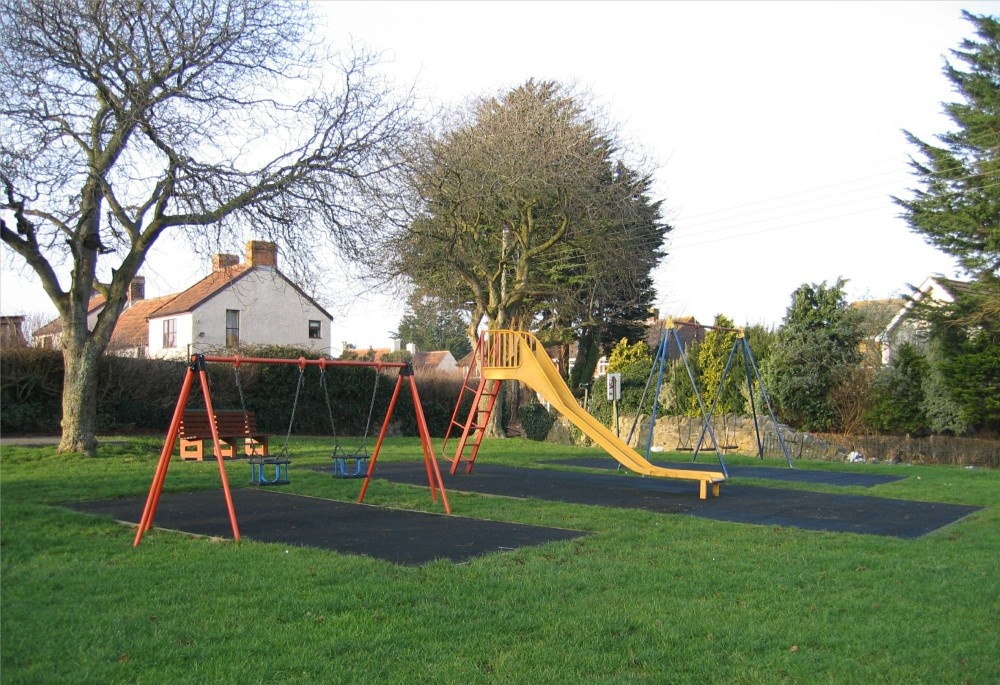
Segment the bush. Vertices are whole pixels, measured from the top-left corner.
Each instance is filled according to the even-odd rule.
[[[309,365],[302,374],[303,385],[295,401],[300,369],[294,364],[241,363],[238,375],[231,364],[213,363],[205,365],[213,406],[217,409],[245,409],[256,413],[259,429],[284,437],[295,409],[292,434],[355,436],[377,436],[398,378],[396,369],[384,369],[378,375],[373,367],[327,367],[325,374],[327,405],[318,367]],[[107,356],[100,360],[96,428],[102,432],[167,432],[189,364],[183,361]],[[0,431],[7,435],[52,434],[60,432],[63,361],[59,351],[32,348],[4,349],[0,355]],[[416,379],[430,436],[442,437],[448,427],[463,380],[454,374],[423,372]],[[418,434],[409,384],[404,384],[393,417],[393,423],[406,437]],[[298,348],[271,346],[243,349],[243,357],[298,359],[319,357]],[[206,406],[200,383],[194,383],[187,405],[193,409]],[[472,394],[468,394],[460,418],[466,418]]]
[[[0,432],[7,434],[51,433],[59,431],[61,412],[61,395],[63,384],[63,368],[61,352],[32,348],[5,348],[0,355]]]
[[[542,404],[535,402],[531,402],[520,407],[519,414],[524,434],[529,439],[537,441],[541,441],[545,439],[555,420],[554,416]]]

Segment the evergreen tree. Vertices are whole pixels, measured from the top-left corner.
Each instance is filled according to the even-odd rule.
[[[924,356],[917,347],[911,344],[903,344],[897,351],[889,365],[880,369],[874,384],[875,405],[865,414],[867,425],[879,431],[894,433],[907,433],[919,436],[926,434],[929,430],[927,415],[924,409],[924,385],[928,375],[928,364]]]
[[[971,304],[961,320],[965,324],[986,325],[996,331],[1000,317],[1000,186],[995,182],[1000,170],[1000,23],[996,18],[963,12],[964,17],[972,23],[979,40],[967,39],[951,53],[956,62],[964,64],[964,70],[948,60],[943,71],[964,101],[943,104],[956,130],[936,136],[938,144],[923,141],[905,130],[906,138],[918,149],[921,159],[912,159],[911,166],[923,188],[912,190],[912,198],[895,198],[912,230],[924,237],[927,242],[956,259],[961,268],[972,278],[973,287],[959,295]]]
[[[708,330],[698,350],[698,365],[701,371],[702,386],[706,408],[710,411],[712,402],[722,383],[722,377],[737,339],[737,334],[730,319],[719,313],[715,318],[712,328]],[[743,396],[740,391],[741,385],[745,385],[745,374],[742,364],[742,354],[737,354],[726,378],[715,411],[716,415],[733,413],[740,414],[743,410]]]
[[[845,280],[839,279],[833,286],[822,284],[804,284],[796,290],[777,336],[776,343],[762,372],[771,396],[777,405],[776,411],[783,420],[806,430],[829,430],[837,428],[837,409],[833,402],[835,390],[853,376],[852,371],[860,361],[861,324],[858,313],[847,306],[844,290]]]
[[[931,320],[932,353],[925,403],[933,429],[959,433],[972,428],[996,429],[1000,420],[1000,384],[1000,185],[995,181],[1000,174],[1000,22],[995,17],[962,13],[972,25],[977,37],[963,40],[943,69],[962,101],[943,104],[955,129],[936,137],[937,143],[924,142],[907,131],[906,136],[921,155],[910,164],[922,187],[913,191],[909,199],[894,198],[912,229],[933,245],[954,258],[971,280],[970,286],[954,290],[955,302],[947,306],[917,309],[916,314]]]
[[[951,356],[943,350],[945,346],[940,338],[932,338],[927,346],[926,355],[928,362],[928,372],[923,384],[923,399],[919,407],[927,417],[929,429],[934,433],[950,433],[956,435],[964,435],[970,431],[970,426],[959,405],[952,396],[946,374],[942,370],[944,360]]]
[[[412,343],[421,351],[449,350],[457,361],[467,355],[472,349],[467,333],[468,324],[461,311],[452,308],[440,298],[425,294],[418,290],[408,298],[406,310],[393,337],[404,345]]]
[[[638,411],[643,392],[653,364],[653,356],[647,344],[643,340],[630,345],[626,338],[622,338],[609,354],[608,373],[620,373],[622,377],[620,411],[624,414],[634,413]],[[606,397],[602,387],[595,387],[591,409],[596,414],[606,412],[608,403],[602,399]],[[649,403],[643,409],[649,411]]]

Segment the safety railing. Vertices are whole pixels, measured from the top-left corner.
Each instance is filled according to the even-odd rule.
[[[522,362],[520,340],[524,339],[530,350],[532,343],[536,340],[533,336],[516,331],[504,330],[491,330],[484,333],[484,351],[483,364],[485,368],[501,368],[508,369],[519,368]]]

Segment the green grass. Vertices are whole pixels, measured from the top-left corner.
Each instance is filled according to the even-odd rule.
[[[684,516],[448,492],[455,515],[581,529],[592,536],[480,557],[464,565],[438,562],[415,568],[320,550],[250,542],[217,542],[154,529],[133,549],[134,528],[62,508],[62,502],[146,494],[161,447],[154,439],[109,439],[95,460],[61,456],[48,447],[3,447],[0,469],[0,680],[4,683],[501,683],[1000,683],[1000,518],[1000,472],[946,467],[796,463],[797,467],[905,474],[905,480],[872,488],[839,488],[781,483],[785,487],[979,505],[987,508],[919,540],[907,540],[718,522]],[[353,501],[361,481],[337,480],[302,467],[328,463],[329,444],[319,439],[293,440],[291,482],[285,491]],[[485,442],[479,458],[485,462],[531,467],[544,460],[603,454],[596,450],[514,440]],[[368,490],[367,503],[439,512],[427,489],[375,481]],[[216,465],[173,462],[166,483],[166,490],[220,489]],[[421,459],[416,439],[388,440],[380,459]],[[246,463],[229,464],[230,481],[241,486],[250,473]],[[745,480],[740,483],[775,486],[774,482]],[[731,464],[759,462],[734,456]]]

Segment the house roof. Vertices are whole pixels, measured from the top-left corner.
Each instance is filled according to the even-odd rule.
[[[438,351],[432,351],[424,352],[418,351],[412,354],[412,365],[416,368],[438,369],[446,359],[453,355],[447,350],[440,350]]]
[[[208,300],[220,291],[238,281],[256,268],[250,261],[245,263],[217,269],[184,291],[162,297],[135,300],[122,314],[117,323],[109,345],[113,348],[144,346],[148,343],[148,319],[190,312]],[[59,335],[62,331],[62,320],[58,318],[35,331],[35,336]],[[274,272],[288,283],[304,298],[312,304],[329,319],[333,318],[327,311],[275,268]],[[92,314],[105,305],[107,299],[102,295],[96,295],[88,302],[88,314]]]
[[[906,303],[905,298],[889,298],[876,300],[862,300],[849,303],[849,307],[861,313],[864,318],[865,329],[873,334],[879,333],[885,329]]]
[[[214,271],[200,281],[184,291],[170,298],[169,302],[162,303],[160,308],[146,315],[152,317],[160,317],[192,311],[222,289],[236,282],[253,268],[253,264],[245,263]]]
[[[930,276],[920,284],[911,298],[904,299],[902,306],[898,309],[886,327],[883,337],[890,335],[910,313],[916,304],[928,298],[932,301],[937,300],[948,301],[954,298],[954,294],[968,291],[970,284],[937,276]],[[947,297],[943,299],[934,294],[937,289],[943,291]]]
[[[418,351],[409,354],[411,363],[414,369],[438,369],[441,365],[452,353],[448,350],[440,350],[438,351]],[[382,362],[387,355],[394,354],[399,354],[399,351],[395,351],[388,348],[381,348],[369,350],[373,353],[375,362]],[[369,351],[356,350],[360,356],[365,356]]]
[[[62,333],[62,322],[61,318],[56,318],[38,329],[33,333],[33,337],[43,336],[58,335]],[[99,294],[94,296],[88,301],[87,315],[92,314],[105,305],[106,301],[105,296]]]
[[[109,344],[109,348],[140,347],[148,345],[148,331],[147,320],[151,312],[163,306],[176,296],[169,295],[164,297],[136,300],[122,312],[116,325]],[[38,336],[59,335],[62,331],[62,320],[58,318],[37,330],[34,335]],[[96,311],[106,303],[104,296],[96,296],[89,301],[88,314]]]
[[[147,314],[151,318],[157,318],[190,312],[208,300],[223,289],[235,283],[257,268],[251,261],[240,264],[215,270],[200,281],[184,291],[174,296],[160,308]],[[311,297],[274,267],[273,272],[291,286],[301,296],[323,313],[329,319],[333,319],[332,315],[328,312]]]
[[[148,320],[150,313],[165,305],[176,296],[169,295],[164,297],[136,300],[122,313],[116,325],[109,344],[109,348],[138,347],[143,347],[147,346],[149,338]]]

